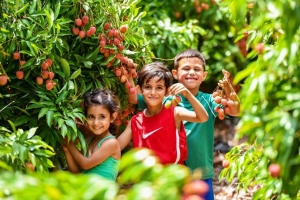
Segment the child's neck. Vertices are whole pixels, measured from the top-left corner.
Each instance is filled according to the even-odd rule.
[[[152,106],[147,106],[146,110],[144,112],[145,116],[150,117],[151,117],[158,114],[159,113],[160,113],[163,107],[162,103],[160,106],[150,107]]]

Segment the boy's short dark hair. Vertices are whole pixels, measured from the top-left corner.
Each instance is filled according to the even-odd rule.
[[[154,62],[145,66],[140,70],[138,71],[137,78],[137,85],[139,85],[142,89],[142,87],[144,83],[148,83],[150,80],[151,79],[155,77],[159,77],[159,81],[163,79],[165,82],[166,89],[168,89],[172,84],[173,78],[172,74],[169,70],[163,63],[159,62]]]
[[[174,59],[174,69],[177,70],[179,66],[179,61],[183,58],[191,58],[196,57],[200,59],[203,63],[203,67],[205,72],[206,63],[204,57],[199,51],[191,49],[186,49],[188,50],[185,50],[178,54],[176,56]]]

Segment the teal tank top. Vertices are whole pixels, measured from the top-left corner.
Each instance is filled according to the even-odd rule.
[[[96,174],[101,176],[109,180],[114,181],[115,181],[118,174],[119,168],[119,160],[117,160],[110,156],[105,161],[94,167],[90,169],[81,171],[84,174]],[[109,138],[115,138],[115,137],[111,135],[102,139],[98,144],[98,149],[104,141]],[[90,143],[90,142],[92,139],[88,142]]]

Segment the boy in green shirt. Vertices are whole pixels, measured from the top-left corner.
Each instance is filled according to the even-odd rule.
[[[204,198],[208,200],[214,199],[212,180],[214,176],[213,162],[214,140],[214,123],[217,116],[221,119],[224,119],[225,114],[232,116],[238,116],[239,112],[240,104],[238,103],[227,105],[224,109],[226,113],[217,112],[215,108],[221,105],[217,104],[211,94],[204,93],[199,90],[201,84],[205,79],[207,75],[207,71],[205,71],[206,62],[203,56],[199,51],[188,49],[178,54],[174,60],[174,68],[172,71],[174,78],[178,80],[178,82],[183,84],[201,103],[206,110],[209,116],[208,121],[201,123],[184,122],[184,124],[187,136],[188,156],[185,164],[192,170],[199,169],[202,171],[202,175],[201,179],[205,181],[209,185],[210,189]],[[138,104],[138,109],[143,109],[145,104],[142,96],[136,93],[129,95],[128,99],[129,103]],[[231,91],[227,80],[222,80],[218,82],[219,87],[223,88],[228,98]],[[184,107],[189,110],[193,110],[193,109],[188,100],[181,96],[182,101],[177,105]],[[225,70],[222,70],[223,74],[229,79],[229,73]]]

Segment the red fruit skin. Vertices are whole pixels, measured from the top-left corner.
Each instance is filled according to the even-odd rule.
[[[92,35],[91,31],[89,30],[86,31],[86,36],[89,37],[93,36]]]
[[[85,37],[85,32],[83,31],[79,31],[79,36],[81,39]]]
[[[7,84],[7,76],[3,75],[0,75],[0,86],[3,86]]]
[[[227,160],[223,160],[222,164],[224,168],[228,168],[229,166],[229,161]]]
[[[80,30],[79,29],[78,27],[73,27],[72,31],[74,35],[78,35]]]
[[[24,72],[22,71],[17,71],[16,73],[16,77],[21,80],[22,79],[24,78]]]
[[[18,52],[14,52],[13,55],[14,60],[18,60],[20,57],[20,53]]]
[[[45,61],[44,61],[41,66],[42,66],[43,71],[44,70],[47,70],[49,66],[49,64]]]
[[[78,17],[75,21],[75,23],[77,26],[81,26],[82,24],[82,20],[79,18]]]
[[[258,53],[262,53],[264,50],[264,44],[262,43],[258,43],[255,48]]]
[[[180,18],[180,12],[175,12],[174,14],[175,18]]]
[[[25,168],[30,171],[34,171],[35,170],[35,166],[30,162],[26,162],[25,164]]]
[[[24,65],[26,62],[25,60],[21,60],[19,63],[20,66]]]
[[[46,60],[46,61],[49,65],[49,67],[52,66],[53,63],[51,59],[49,58],[47,59]]]
[[[48,77],[51,81],[54,77],[54,73],[53,72],[50,72],[48,73]]]
[[[134,94],[136,90],[134,87],[133,87],[129,89],[129,93],[132,94]]]
[[[271,164],[268,168],[268,172],[269,171],[272,177],[277,178],[281,175],[280,174],[281,169],[279,165],[277,164],[273,164],[275,163]]]
[[[49,76],[49,72],[47,71],[42,71],[42,75],[43,79],[47,79]]]
[[[104,26],[105,31],[106,30],[110,29],[111,26],[109,22],[106,22]]]
[[[92,35],[95,34],[96,30],[97,29],[93,26],[91,26],[90,29],[89,29]]]
[[[115,71],[115,75],[118,77],[122,76],[121,75],[121,71],[122,70],[118,69]]]
[[[203,196],[204,195],[208,192],[209,188],[208,184],[205,182],[201,180],[197,180],[190,182],[184,185],[183,190],[184,195],[193,195],[195,194]]]
[[[120,28],[120,32],[122,33],[126,33],[128,28],[127,25],[122,25]]]
[[[54,86],[52,82],[48,82],[46,85],[46,89],[48,90],[52,90],[53,86]]]
[[[122,124],[122,120],[118,118],[118,119],[115,120],[115,124],[116,126],[120,126]]]
[[[36,83],[39,85],[41,85],[43,82],[43,78],[41,77],[37,77],[36,79]]]
[[[82,22],[85,24],[87,24],[89,20],[89,17],[85,15],[82,17]]]

